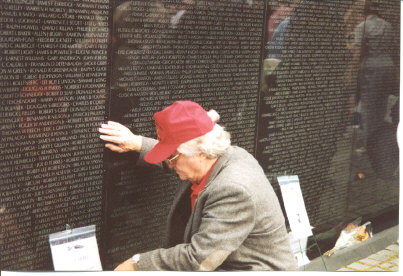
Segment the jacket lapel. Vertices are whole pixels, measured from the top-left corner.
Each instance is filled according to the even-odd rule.
[[[234,149],[231,145],[223,155],[219,157],[208,178],[204,189],[205,189],[212,183],[215,178],[220,172],[220,171],[226,167],[231,155]]]
[[[203,191],[201,191],[199,195],[205,191],[210,184],[220,172],[223,168],[225,168],[233,151],[233,147],[230,146],[226,152],[221,156],[218,159],[216,163],[211,171],[206,184]],[[190,217],[187,223],[184,235],[184,241],[185,243],[189,243],[192,235],[192,227],[194,219],[196,219],[200,220],[201,218],[199,217],[195,218],[195,213],[197,213],[193,211],[192,213],[191,211]],[[194,206],[194,210],[198,209],[197,208],[197,204],[198,200],[196,198],[196,202]]]

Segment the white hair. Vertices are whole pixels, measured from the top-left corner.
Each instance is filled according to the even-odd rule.
[[[201,136],[188,141],[183,143],[178,147],[177,151],[185,155],[190,157],[201,153],[205,153],[208,158],[216,158],[222,155],[231,144],[229,132],[225,131],[224,128],[216,123],[214,126],[213,130]],[[206,112],[213,122],[217,122],[220,117],[218,113],[214,110]]]

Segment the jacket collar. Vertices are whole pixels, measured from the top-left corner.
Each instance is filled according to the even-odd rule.
[[[230,146],[222,156],[220,156],[211,171],[206,184],[203,190],[204,191],[201,191],[199,195],[205,191],[206,189],[210,184],[216,177],[227,165],[234,151],[234,147]],[[185,229],[184,237],[184,241],[186,242],[190,242],[192,232],[191,231],[191,230],[193,223],[194,216],[195,212],[192,212],[189,219]],[[196,204],[195,207],[196,209]]]
[[[206,189],[209,185],[215,178],[220,172],[222,169],[226,167],[234,151],[234,147],[230,146],[223,155],[220,156],[212,169],[212,170],[207,180],[207,182],[205,186]]]

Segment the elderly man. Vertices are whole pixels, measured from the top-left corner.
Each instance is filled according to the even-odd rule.
[[[290,247],[283,216],[278,200],[262,169],[254,157],[241,148],[230,145],[230,134],[215,122],[220,118],[214,110],[207,112],[199,104],[189,101],[178,101],[154,115],[158,137],[158,141],[133,134],[129,129],[115,122],[108,122],[99,129],[101,139],[107,142],[105,146],[116,152],[140,151],[139,163],[143,159],[149,163],[175,170],[181,180],[186,181],[179,188],[168,217],[168,234],[167,247],[138,254],[119,265],[115,270],[174,270],[201,271],[224,270],[296,270],[296,262]]]

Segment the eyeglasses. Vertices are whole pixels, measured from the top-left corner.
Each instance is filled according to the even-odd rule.
[[[173,157],[168,158],[167,161],[169,164],[173,164],[176,160],[181,154],[182,153],[178,153],[173,156],[171,155]]]

